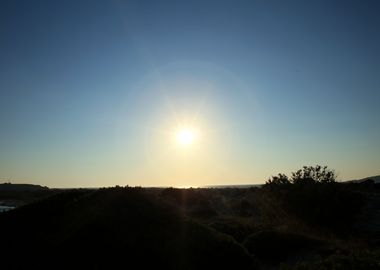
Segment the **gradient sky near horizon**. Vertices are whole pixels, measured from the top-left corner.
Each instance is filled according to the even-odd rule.
[[[375,1],[162,1],[20,1],[0,1],[0,182],[32,183],[56,187],[89,187],[123,185],[160,186],[198,186],[224,184],[250,184],[261,183],[279,172],[289,173],[305,165],[326,165],[336,170],[340,179],[355,179],[380,174],[380,1]],[[199,139],[186,149],[173,140],[172,133],[178,123],[191,125],[199,130]]]

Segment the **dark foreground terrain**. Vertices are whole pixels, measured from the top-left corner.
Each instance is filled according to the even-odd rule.
[[[95,190],[80,190],[52,191],[51,195],[35,201],[7,212],[0,214],[1,243],[0,248],[0,269],[288,269],[380,269],[380,185],[370,181],[346,184],[333,182],[329,183],[314,182],[288,183],[277,178],[260,188],[228,189],[158,189],[119,187]]]

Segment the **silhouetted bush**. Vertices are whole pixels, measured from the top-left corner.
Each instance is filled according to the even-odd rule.
[[[329,170],[326,166],[322,166],[318,165],[314,167],[312,166],[305,166],[301,169],[297,171],[292,173],[291,180],[291,181],[294,184],[320,183],[322,184],[327,183],[331,183],[335,182],[336,178],[335,172],[333,170]]]
[[[318,166],[314,167],[305,165],[302,169],[292,173],[290,180],[286,175],[282,174],[267,181],[263,189],[267,191],[269,196],[273,196],[280,201],[284,208],[297,216],[307,222],[316,225],[321,225],[335,229],[342,230],[342,226],[346,227],[351,225],[363,205],[362,196],[357,192],[349,188],[349,186],[335,182],[335,175],[333,171],[329,170],[325,167]]]
[[[327,168],[327,166],[322,166],[318,165],[316,166],[305,166],[301,169],[295,172],[292,172],[290,179],[286,174],[279,173],[278,176],[274,176],[268,180],[265,184],[266,188],[270,187],[273,188],[285,186],[289,186],[290,184],[299,185],[307,185],[320,183],[321,184],[333,183],[336,182],[336,176],[334,171]]]
[[[276,188],[285,187],[291,184],[291,182],[287,176],[285,174],[279,173],[278,176],[273,176],[266,182],[264,187],[267,188],[272,188],[270,189]]]

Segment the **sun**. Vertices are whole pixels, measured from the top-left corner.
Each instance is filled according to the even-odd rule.
[[[179,129],[176,133],[176,138],[177,142],[181,145],[185,145],[185,146],[193,144],[197,138],[198,133],[197,130],[190,128],[181,128],[183,129]]]

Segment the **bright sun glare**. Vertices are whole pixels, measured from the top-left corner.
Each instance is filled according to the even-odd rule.
[[[193,144],[197,137],[197,131],[193,129],[187,128],[185,130],[185,128],[177,131],[176,136],[177,142],[182,145],[189,145]]]

